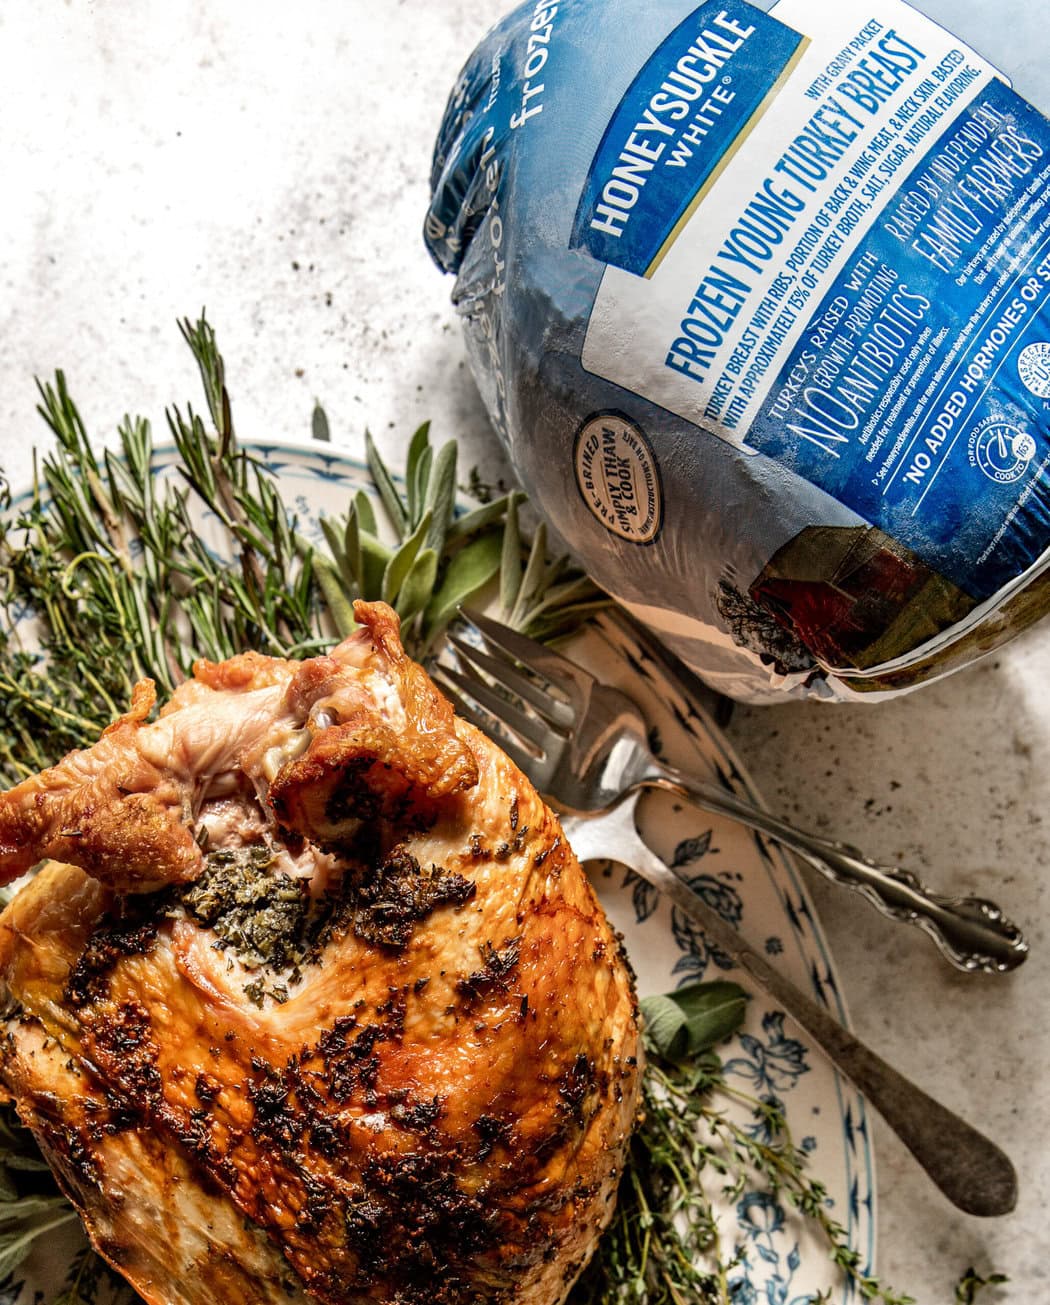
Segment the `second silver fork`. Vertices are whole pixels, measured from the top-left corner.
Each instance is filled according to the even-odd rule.
[[[647,724],[637,706],[623,692],[602,684],[573,661],[479,614],[463,612],[464,619],[473,627],[474,642],[454,633],[449,636],[460,665],[439,664],[435,677],[454,696],[467,699],[490,716],[489,730],[543,792],[554,793],[566,808],[584,813],[608,809],[634,788],[666,788],[707,810],[726,815],[788,846],[821,874],[860,893],[887,916],[923,929],[953,965],[964,971],[1006,972],[1023,963],[1029,948],[1019,929],[985,898],[944,896],[930,892],[913,873],[898,867],[880,866],[854,848],[802,831],[721,787],[680,771],[655,757],[649,747]]]

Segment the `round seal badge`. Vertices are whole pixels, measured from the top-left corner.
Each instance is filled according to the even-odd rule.
[[[1031,393],[1042,399],[1050,398],[1050,342],[1036,342],[1025,347],[1018,356],[1017,367],[1020,380]]]
[[[613,534],[631,543],[648,544],[656,538],[662,522],[662,496],[658,469],[652,449],[639,427],[622,413],[609,411],[591,415],[577,432],[574,444],[574,468],[579,491],[588,508],[602,525]]]
[[[1000,484],[1008,484],[1017,481],[1026,471],[1036,451],[1036,444],[1032,436],[1015,425],[996,417],[987,417],[971,432],[967,443],[971,465],[977,466],[988,479]]]

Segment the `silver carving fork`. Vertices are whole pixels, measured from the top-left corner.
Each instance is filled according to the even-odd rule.
[[[966,1213],[985,1216],[1007,1214],[1016,1203],[1016,1174],[1008,1157],[991,1141],[911,1083],[846,1030],[828,1011],[783,977],[643,843],[633,821],[635,800],[643,787],[662,787],[769,834],[811,859],[803,835],[714,785],[702,784],[657,760],[649,750],[644,718],[631,700],[556,652],[476,613],[464,613],[471,637],[449,634],[458,665],[439,662],[433,676],[464,716],[501,746],[541,793],[580,819],[567,821],[570,839],[583,856],[601,854],[616,857],[658,888],[700,924],[710,941],[733,959],[792,1016],[895,1131],[942,1192]],[[1024,957],[1018,935],[1006,940],[994,930],[990,939],[977,932],[962,935],[981,958],[1000,943],[1005,963],[963,962],[944,942],[941,949],[962,968],[1007,969]],[[979,932],[982,921],[961,917],[967,928]]]
[[[475,613],[463,613],[481,644],[474,644],[453,632],[448,636],[458,655],[459,667],[441,666],[446,690],[467,696],[474,707],[469,718],[484,717],[487,729],[543,794],[554,794],[561,809],[589,814],[610,808],[634,787],[666,788],[705,810],[720,813],[756,830],[793,851],[825,877],[854,890],[890,918],[923,929],[953,966],[967,972],[1005,973],[1021,965],[1029,951],[1020,929],[986,898],[937,895],[927,889],[911,871],[877,864],[852,847],[803,831],[720,786],[680,771],[655,757],[649,747],[647,723],[636,705],[621,691],[598,682],[586,670],[551,649]]]

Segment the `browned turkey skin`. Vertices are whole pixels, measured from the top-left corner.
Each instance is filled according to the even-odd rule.
[[[0,915],[0,977],[9,1003],[0,1080],[78,1207],[97,1247],[154,1305],[381,1302],[385,1305],[556,1305],[564,1299],[609,1219],[636,1104],[639,1047],[637,1009],[623,953],[551,812],[507,757],[460,719],[400,647],[396,616],[382,604],[357,604],[362,629],[327,656],[296,664],[251,654],[200,666],[151,724],[152,688],[140,687],[130,712],[91,747],[0,797],[0,878],[10,879],[44,857],[53,858]]]

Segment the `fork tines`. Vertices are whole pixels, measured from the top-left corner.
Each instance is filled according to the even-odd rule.
[[[460,608],[459,615],[468,628],[472,627],[485,646],[499,659],[501,675],[508,665],[525,672],[547,692],[543,695],[547,701],[554,699],[568,702],[567,691],[569,686],[594,683],[593,677],[576,663],[558,653],[551,648],[511,628],[473,610]]]
[[[575,715],[566,698],[533,663],[538,651],[549,666],[565,660],[538,643],[478,614],[463,612],[466,634],[451,632],[446,636],[455,653],[455,665],[443,657],[433,670],[433,677],[461,715],[495,740],[521,769],[532,772],[545,757],[553,744],[562,744]],[[464,636],[474,634],[474,641]]]

